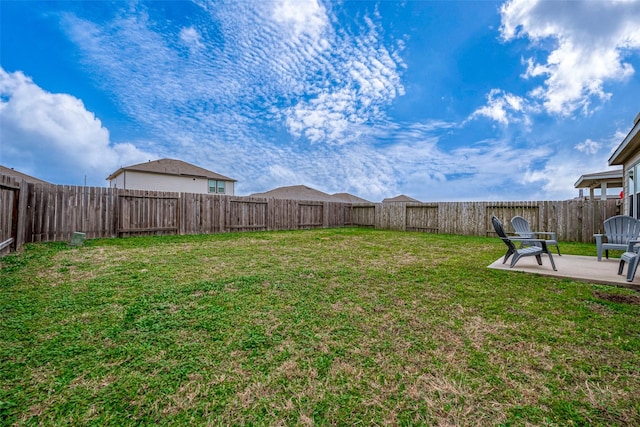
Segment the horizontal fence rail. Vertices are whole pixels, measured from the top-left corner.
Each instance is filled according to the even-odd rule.
[[[555,231],[560,241],[593,242],[593,234],[602,232],[602,224],[606,218],[620,213],[620,202],[616,200],[577,199],[562,201],[401,203],[372,203],[358,204],[257,198],[215,195],[40,184],[33,184],[0,175],[0,255],[19,248],[26,242],[69,241],[75,232],[85,232],[87,238],[104,238],[142,235],[185,234],[208,234],[212,233],[304,229],[353,226],[392,230],[483,236],[495,236],[490,217],[495,214],[511,232],[509,220],[517,214],[526,218],[535,231]]]

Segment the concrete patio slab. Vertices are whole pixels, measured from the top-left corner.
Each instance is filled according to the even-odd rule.
[[[564,278],[591,283],[619,286],[633,289],[640,292],[640,269],[632,282],[626,282],[626,265],[622,275],[617,274],[620,259],[602,259],[599,263],[596,257],[568,255],[554,256],[553,258],[558,271],[553,271],[547,255],[542,255],[543,266],[538,265],[535,257],[531,256],[521,258],[514,268],[509,268],[509,262],[503,264],[503,256],[488,266],[488,268],[513,271],[517,271],[555,277]]]

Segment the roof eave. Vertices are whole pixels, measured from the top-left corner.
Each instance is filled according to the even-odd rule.
[[[637,152],[640,147],[640,120],[638,120],[625,138],[609,158],[608,164],[612,166],[617,165],[623,165],[633,154]]]
[[[120,168],[106,178],[106,180],[110,181],[119,175],[124,172],[124,168]]]
[[[574,188],[591,188],[595,186],[600,186],[604,181],[608,184],[618,184],[622,183],[623,177],[623,173],[622,169],[617,169],[615,170],[607,171],[588,174],[584,174],[578,179],[574,185]]]

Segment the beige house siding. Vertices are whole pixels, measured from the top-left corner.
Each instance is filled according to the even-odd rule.
[[[209,180],[205,178],[175,176],[152,173],[148,173],[126,170],[111,180],[110,187],[114,188],[138,190],[147,190],[173,192],[198,193],[209,193]],[[234,182],[229,181],[225,181],[225,195],[234,195]]]
[[[632,193],[630,186],[629,173],[631,169],[633,169],[636,164],[640,162],[640,151],[624,163],[623,167],[623,171],[624,195],[625,193],[623,210],[625,215],[630,215],[630,208],[629,197]],[[636,192],[638,191],[637,189],[640,184],[638,180],[640,177],[636,176],[635,179]]]

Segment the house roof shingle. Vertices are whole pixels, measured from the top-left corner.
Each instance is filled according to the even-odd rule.
[[[339,201],[347,203],[371,203],[371,202],[367,200],[349,193],[335,193],[331,195],[333,197],[335,201]]]
[[[111,180],[124,171],[134,171],[169,175],[199,177],[203,178],[220,180],[236,182],[237,180],[227,177],[217,173],[194,165],[180,160],[164,158],[163,159],[122,167],[107,177],[107,180]]]
[[[24,180],[29,183],[38,184],[51,184],[48,182],[34,177],[4,166],[0,165],[0,174],[11,177],[18,180]]]
[[[418,200],[405,195],[398,195],[398,196],[391,198],[386,198],[382,200],[382,203],[405,202],[415,202],[420,203],[420,201]]]
[[[354,203],[371,203],[370,201],[348,193],[336,193],[331,195],[304,185],[296,185],[292,186],[287,186],[279,187],[265,192],[252,194],[248,197],[270,198],[296,200],[331,202]]]
[[[276,188],[266,192],[250,194],[250,197],[285,199],[296,200],[319,201],[336,201],[331,195],[304,185],[296,185],[292,186],[287,186]]]

